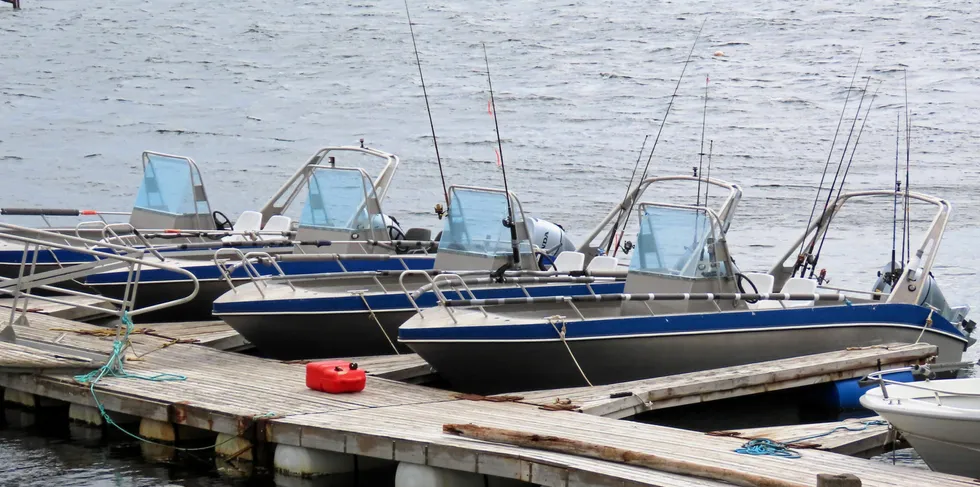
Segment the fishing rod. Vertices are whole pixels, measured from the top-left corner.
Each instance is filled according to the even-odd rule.
[[[713,140],[709,140],[709,146],[707,172],[705,179],[705,197],[704,204],[705,208],[709,208],[708,197],[710,186],[709,180],[710,180],[711,161],[713,149]],[[703,260],[704,256],[705,248],[702,246],[701,253],[701,257]],[[706,218],[708,218],[706,209]],[[700,217],[700,213],[698,213],[698,218]],[[710,229],[710,218],[709,221],[708,219]],[[709,251],[709,256],[711,253]]]
[[[805,228],[809,228],[812,222],[829,167],[842,123],[846,110],[850,95],[853,89],[854,83],[863,53],[863,48],[859,54],[851,80],[849,84],[844,103],[835,132],[822,175],[814,200],[809,218]],[[800,248],[799,257],[791,275],[795,273],[799,266],[803,264],[805,241],[801,241]]]
[[[708,159],[706,179],[705,190],[705,206],[707,207],[709,206],[708,199],[708,195],[710,187],[710,182],[709,184],[712,157],[713,149],[713,139],[709,141],[709,146]]]
[[[853,146],[837,193],[837,200],[841,197],[848,173],[854,158],[858,144],[864,129],[875,99],[880,88],[880,82],[871,99]],[[810,278],[814,278],[814,273],[828,233],[829,227],[834,215],[831,214],[824,229],[820,244],[814,257],[810,272]],[[822,282],[823,276],[820,277]]]
[[[669,114],[678,90],[696,46],[708,18],[705,18],[700,27],[690,51],[684,63],[681,74],[678,80],[669,102],[656,136],[643,172],[640,180],[641,184],[646,178],[651,161]],[[620,232],[617,241],[621,240],[625,232],[625,227],[628,222],[634,205],[632,201],[627,202],[624,198],[624,205],[629,204],[625,218],[622,223],[623,227]],[[612,250],[614,258],[618,250],[618,246]]]
[[[490,96],[491,111],[493,116],[498,148],[497,155],[501,167],[508,213],[508,221],[504,222],[506,226],[510,228],[513,265],[520,266],[520,255],[515,220],[514,210],[511,201],[506,174],[504,159],[502,153],[502,144],[499,132],[499,126],[496,113],[495,104],[490,73],[487,50],[484,42],[483,47],[485,56],[485,60]]]
[[[439,169],[446,206],[447,211],[449,207],[449,203],[448,192],[436,136],[433,119],[427,95],[422,68],[409,10],[408,0],[404,0],[407,18],[420,77],[421,84],[432,135],[435,152]],[[440,213],[437,207],[437,213]]]
[[[893,182],[895,189],[895,193],[893,197],[893,228],[890,269],[890,275],[884,280],[890,284],[895,277],[896,267],[896,255],[897,217],[898,195],[901,184],[899,180],[899,152],[900,132],[901,112],[896,113],[896,150],[895,155],[894,178]],[[904,238],[904,229],[903,231],[903,240]]]
[[[624,202],[628,199],[631,188],[641,159],[647,142],[651,134],[646,134],[641,145],[641,149],[636,160],[629,182],[626,189],[626,193],[624,196]],[[620,212],[613,226],[613,237],[608,242],[605,251],[606,254],[610,253],[612,246],[618,246],[618,238],[615,237],[615,231],[619,226],[622,216],[622,212]]]
[[[869,75],[864,88],[857,109],[842,152],[841,159],[838,163],[834,178],[829,189],[821,214],[821,218],[818,222],[818,230],[814,235],[806,252],[800,254],[797,264],[802,265],[799,277],[804,277],[809,266],[812,269],[815,264],[813,261],[813,253],[820,227],[826,232],[826,224],[822,221],[829,207],[835,188],[846,158],[848,148],[859,118],[862,106],[867,93],[871,78]]]
[[[910,212],[910,203],[909,192],[910,178],[909,174],[910,158],[910,140],[911,126],[908,101],[907,76],[907,66],[904,70],[904,80],[906,124],[906,156],[905,179],[904,213],[903,222],[903,262],[908,262],[911,257],[911,246],[910,235],[911,231]],[[906,247],[908,252],[906,255]]]
[[[698,176],[698,184],[697,191],[696,206],[700,206],[700,199],[701,179],[699,175],[702,174],[704,155],[703,147],[706,123],[706,113],[708,97],[708,90],[709,76],[706,75],[705,84],[705,90],[703,110],[702,127],[699,156],[699,163],[698,168],[694,171],[697,178]]]

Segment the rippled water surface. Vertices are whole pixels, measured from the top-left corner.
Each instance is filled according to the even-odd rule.
[[[499,186],[481,43],[489,52],[510,186],[530,213],[561,223],[579,238],[621,197],[645,134],[655,134],[700,23],[708,18],[650,166],[653,174],[687,173],[698,163],[705,78],[710,76],[706,136],[713,144],[711,175],[741,184],[745,193],[729,238],[742,269],[769,268],[806,222],[858,55],[863,55],[859,74],[873,76],[869,91],[879,90],[847,178],[848,189],[889,189],[893,184],[896,115],[904,109],[903,64],[908,66],[908,98],[912,121],[911,188],[949,199],[954,209],[935,272],[951,303],[979,306],[975,243],[980,236],[978,188],[980,141],[975,119],[980,110],[980,13],[970,1],[856,2],[831,1],[733,2],[442,0],[411,5],[448,183]],[[430,208],[441,199],[441,189],[403,7],[400,2],[241,2],[24,0],[22,12],[0,8],[0,205],[128,209],[139,181],[139,153],[145,149],[190,155],[200,164],[213,206],[231,215],[259,207],[289,174],[320,146],[365,142],[401,156],[403,162],[384,207],[408,226],[436,226]],[[859,208],[830,235],[822,264],[837,283],[868,289],[891,248],[891,207],[874,209]],[[32,484],[35,448],[3,432],[0,453],[17,457],[19,467],[0,467],[0,483]],[[114,486],[141,483],[122,463],[108,463],[91,474]],[[670,192],[661,199],[693,202],[695,194]],[[852,90],[846,127],[862,91]],[[37,451],[46,459],[55,447],[41,445]],[[53,481],[38,476],[36,486]]]

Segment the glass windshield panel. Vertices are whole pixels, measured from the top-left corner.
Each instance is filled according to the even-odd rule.
[[[630,270],[665,275],[688,277],[703,277],[717,270],[718,266],[714,262],[714,256],[709,244],[712,236],[711,222],[704,210],[650,206],[646,206],[641,209],[640,224],[640,231],[637,238],[637,247],[630,263]]]
[[[336,230],[361,230],[369,228],[385,228],[379,214],[374,218],[369,218],[369,209],[366,203],[366,195],[373,197],[373,184],[362,172],[354,169],[324,168],[315,170],[310,177],[308,184],[308,197],[300,217],[300,226]]]
[[[450,201],[450,211],[445,221],[439,249],[474,253],[489,256],[512,255],[510,228],[504,227],[503,222],[508,216],[507,202],[503,192],[492,192],[461,188],[453,188]],[[529,245],[523,241],[519,250],[523,253],[529,252]]]
[[[196,201],[194,189],[195,184],[200,184],[200,176],[186,159],[152,154],[147,154],[142,183],[138,192],[134,207],[143,209],[177,215],[190,214],[207,214],[209,209],[206,201]]]

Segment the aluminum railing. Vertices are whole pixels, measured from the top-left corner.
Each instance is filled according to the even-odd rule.
[[[130,247],[4,223],[0,223],[0,239],[24,244],[22,257],[16,278],[0,278],[0,295],[11,295],[13,299],[8,322],[0,331],[0,340],[8,342],[22,342],[17,338],[14,325],[30,325],[27,316],[31,299],[95,310],[121,317],[125,315],[135,316],[190,302],[199,292],[199,282],[193,273],[155,258],[145,259],[147,255],[152,253],[150,249]],[[149,306],[137,308],[136,302],[140,273],[144,267],[167,270],[184,275],[193,283],[193,289],[186,296]],[[77,279],[97,273],[116,270],[128,267],[128,278],[122,299],[111,298],[92,293],[56,286],[60,282]],[[52,252],[56,250],[69,250],[95,257],[93,261],[37,272],[38,256],[43,252]],[[93,298],[111,304],[111,308],[67,301],[63,295]],[[64,347],[46,344],[32,343],[40,348],[64,350]],[[57,293],[55,296],[35,294],[36,289]],[[65,244],[54,241],[52,237],[65,240]],[[98,244],[99,249],[94,248],[94,244]],[[72,349],[70,353],[80,351]]]

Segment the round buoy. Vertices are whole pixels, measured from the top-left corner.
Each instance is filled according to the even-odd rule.
[[[172,424],[145,418],[140,421],[139,430],[139,436],[153,441],[155,443],[143,442],[140,443],[141,452],[145,460],[154,463],[170,463],[176,456],[176,451],[172,446],[176,440],[176,430]]]
[[[715,57],[723,57],[725,56],[724,52],[719,50],[720,51],[715,51],[714,54]]]
[[[69,419],[71,422],[78,423],[94,427],[100,427],[105,423],[102,416],[98,409],[83,405],[72,403],[69,407]]]
[[[402,462],[398,466],[395,478],[395,487],[484,487],[483,475],[428,466]]]
[[[285,475],[301,477],[313,477],[323,475],[353,472],[355,468],[354,455],[280,444],[276,448],[274,456],[274,466],[276,471]]]
[[[244,438],[225,434],[218,434],[215,445],[215,463],[218,473],[224,476],[235,478],[247,478],[252,474],[253,468],[253,446],[251,442]]]

